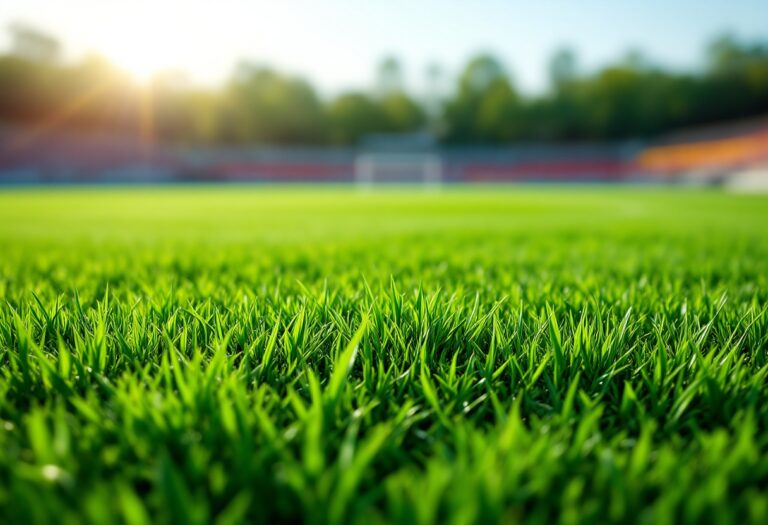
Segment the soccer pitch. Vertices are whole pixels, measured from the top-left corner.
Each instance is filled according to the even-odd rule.
[[[768,505],[768,196],[640,188],[455,188],[432,192],[401,188],[366,193],[344,188],[161,188],[14,190],[0,194],[0,514],[7,523],[429,523],[765,523]]]

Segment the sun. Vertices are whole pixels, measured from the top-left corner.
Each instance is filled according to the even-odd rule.
[[[143,9],[138,8],[126,14],[124,23],[113,25],[110,31],[101,42],[100,49],[108,58],[138,81],[145,82],[151,80],[153,76],[165,70],[178,66],[183,52],[178,43],[172,29],[172,25],[167,24],[167,16],[158,16],[159,12],[147,12]]]
[[[119,67],[127,72],[137,81],[144,82],[151,80],[155,75],[165,69],[171,67],[171,64],[163,60],[159,55],[156,48],[146,45],[129,45],[116,47],[106,52],[110,58]]]

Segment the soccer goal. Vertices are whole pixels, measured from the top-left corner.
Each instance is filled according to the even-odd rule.
[[[441,158],[437,154],[414,153],[365,153],[358,155],[355,161],[355,180],[361,187],[370,187],[377,184],[422,184],[429,187],[434,187],[440,185],[443,179],[443,166]]]

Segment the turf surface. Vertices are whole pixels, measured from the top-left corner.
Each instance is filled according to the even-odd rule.
[[[0,193],[0,514],[7,523],[241,523],[307,522],[312,523],[766,523],[768,501],[768,197],[643,189],[455,189],[431,194],[401,188],[366,195],[347,189],[226,188],[19,190]]]

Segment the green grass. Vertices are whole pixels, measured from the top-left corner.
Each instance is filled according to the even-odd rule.
[[[229,188],[20,191],[0,193],[0,516],[7,523],[274,523],[279,521],[318,523],[765,523],[768,508],[768,197],[643,189],[455,189],[433,194],[400,188],[370,195],[343,189]]]

